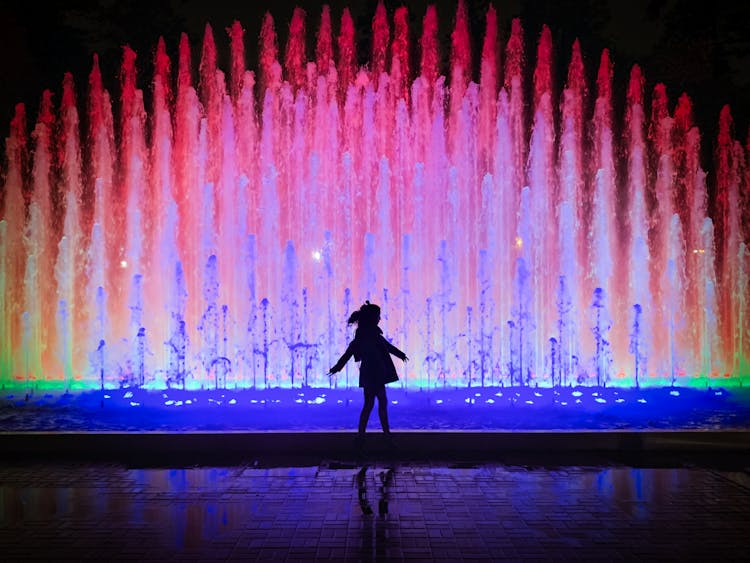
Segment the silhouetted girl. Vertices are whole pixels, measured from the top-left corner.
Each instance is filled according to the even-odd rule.
[[[385,339],[378,325],[380,318],[380,307],[367,301],[360,309],[352,313],[348,320],[348,324],[358,323],[354,338],[342,356],[330,370],[329,375],[341,371],[352,355],[360,365],[359,387],[364,388],[364,404],[360,415],[356,447],[361,447],[364,441],[365,430],[376,398],[378,399],[378,412],[382,428],[390,444],[390,432],[387,409],[386,384],[399,380],[390,353],[405,361],[409,358],[404,353]]]

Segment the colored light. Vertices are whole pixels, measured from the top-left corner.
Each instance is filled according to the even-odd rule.
[[[216,44],[208,27],[194,85],[188,38],[180,42],[175,81],[171,79],[166,45],[158,43],[153,81],[140,84],[135,51],[124,47],[119,92],[105,92],[97,58],[83,100],[77,101],[72,75],[65,75],[56,116],[52,92],[44,92],[33,136],[25,131],[25,109],[19,105],[8,137],[0,250],[0,383],[13,387],[192,389],[356,386],[349,371],[330,378],[326,371],[350,341],[345,320],[367,298],[381,304],[384,334],[410,355],[414,372],[400,378],[408,388],[458,387],[700,384],[720,376],[722,384],[741,385],[750,373],[748,357],[750,253],[745,192],[729,108],[722,110],[716,144],[716,185],[708,189],[689,97],[671,103],[663,85],[657,85],[646,108],[641,69],[633,67],[626,92],[615,93],[609,50],[602,51],[596,82],[589,84],[578,42],[573,44],[563,91],[554,91],[552,77],[565,74],[554,64],[552,34],[543,26],[535,57],[525,53],[521,21],[513,20],[498,77],[498,21],[488,16],[481,64],[474,64],[465,13],[456,14],[450,62],[443,69],[434,10],[421,38],[411,44],[420,54],[420,68],[411,68],[410,31],[399,25],[391,36],[387,19],[373,28],[373,59],[359,69],[354,57],[307,61],[304,33],[290,33],[286,57],[278,58],[272,19],[266,20],[259,45],[259,68],[245,73],[243,33],[231,33],[229,77],[218,70]],[[353,37],[341,32],[343,53],[357,53]],[[289,29],[304,30],[304,11],[295,11]]]

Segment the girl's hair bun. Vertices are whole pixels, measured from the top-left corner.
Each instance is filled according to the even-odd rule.
[[[373,304],[366,300],[362,306],[351,314],[348,320],[348,324],[352,324],[356,323],[359,325],[367,324],[376,325],[380,317],[380,306]]]

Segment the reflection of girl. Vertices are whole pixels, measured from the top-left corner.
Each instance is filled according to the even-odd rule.
[[[380,320],[380,307],[367,301],[361,308],[353,313],[348,320],[349,324],[358,323],[354,338],[342,356],[330,370],[329,374],[340,372],[353,354],[355,361],[361,362],[360,367],[359,387],[364,388],[364,404],[360,415],[357,442],[358,447],[363,444],[366,427],[376,398],[378,399],[378,412],[382,428],[390,442],[390,431],[388,419],[385,384],[397,381],[398,377],[390,353],[406,361],[408,357],[384,338],[378,324]]]

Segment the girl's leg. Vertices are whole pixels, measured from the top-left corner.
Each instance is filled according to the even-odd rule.
[[[364,390],[364,403],[360,415],[358,431],[360,436],[364,436],[369,417],[373,408],[376,394],[375,390],[365,387]]]
[[[386,393],[385,386],[384,386],[377,390],[378,406],[378,413],[382,428],[384,433],[390,434],[390,430],[388,418],[387,405],[387,398]]]

